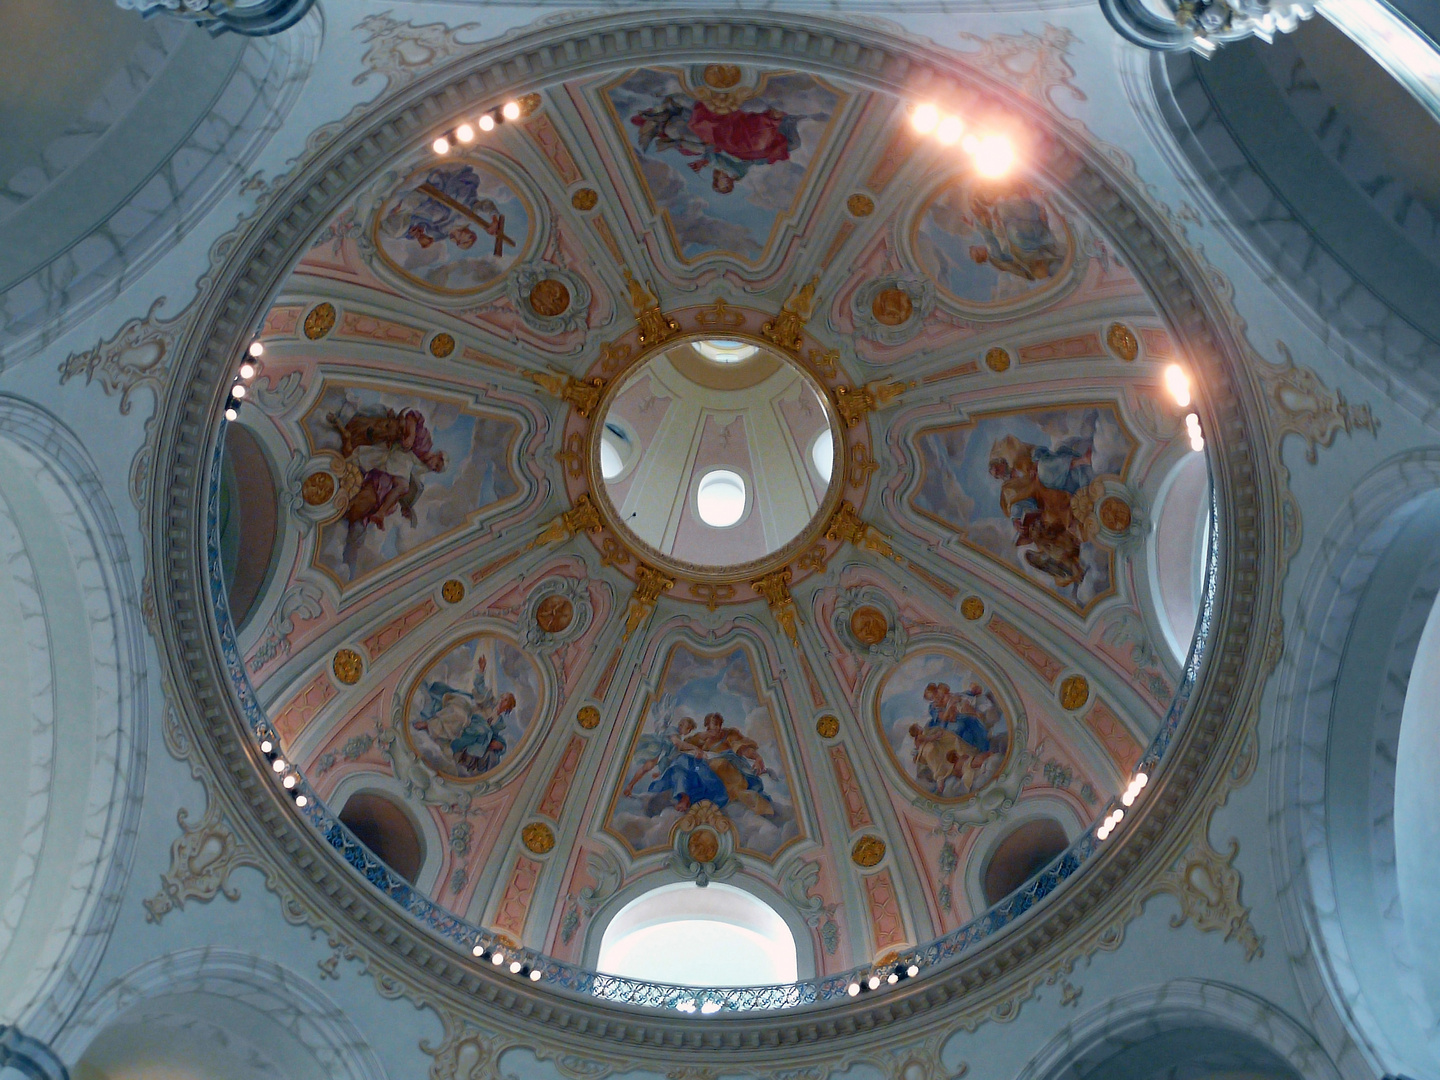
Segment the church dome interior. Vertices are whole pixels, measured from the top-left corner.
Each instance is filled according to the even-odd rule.
[[[1440,7],[1435,0],[788,0],[577,5],[566,0],[43,0],[0,12],[14,59],[0,74],[0,724],[0,1080],[1009,1080],[1440,1080],[1437,694],[1440,690],[1440,307],[1432,296],[1440,205]]]

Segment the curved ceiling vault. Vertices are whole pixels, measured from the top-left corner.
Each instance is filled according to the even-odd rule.
[[[1183,350],[1114,233],[1078,156],[1067,159],[1074,190],[1052,178],[1062,153],[1023,105],[957,82],[953,96],[975,121],[1009,125],[1023,166],[1001,179],[980,177],[964,154],[913,134],[907,98],[820,66],[714,47],[706,54],[593,64],[523,95],[513,120],[439,156],[423,129],[336,202],[257,314],[262,355],[235,424],[269,462],[275,493],[233,484],[235,534],[210,537],[213,570],[253,513],[279,512],[267,560],[250,559],[248,616],[228,656],[240,703],[318,822],[356,798],[389,800],[412,867],[384,888],[438,934],[463,924],[560,964],[591,964],[607,919],[650,886],[718,878],[757,895],[800,931],[801,971],[824,977],[907,953],[981,919],[1000,885],[1044,868],[1026,842],[1080,841],[1172,739],[1189,690],[1175,620],[1196,611],[1210,500],[1164,370],[1177,361],[1226,379],[1220,356]],[[722,468],[743,478],[762,540],[726,554],[689,508],[707,472]],[[629,525],[628,481],[669,507],[674,528],[662,535]],[[1170,514],[1183,567],[1156,558],[1153,520]],[[622,474],[602,476],[601,442],[623,435]],[[1225,692],[1208,687],[1206,729],[1221,732]],[[217,752],[263,757],[213,728]],[[220,648],[234,632],[220,609]]]

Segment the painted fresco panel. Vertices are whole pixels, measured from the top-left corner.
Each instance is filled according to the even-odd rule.
[[[712,656],[678,644],[669,653],[661,679],[627,759],[622,786],[611,807],[607,827],[638,853],[666,846],[674,823],[694,804],[706,799],[718,806],[736,827],[738,846],[770,859],[800,834],[786,762],[781,752],[775,715],[761,695],[753,658],[742,646]]]
[[[687,262],[722,251],[754,263],[764,255],[779,217],[793,211],[805,186],[806,175],[843,96],[811,75],[792,73],[762,75],[753,86],[733,85],[719,91],[705,81],[725,83],[741,78],[739,70],[728,65],[712,65],[696,73],[666,70],[639,69],[603,90],[613,123],[630,151],[637,178],[652,205],[665,216],[677,253]]]
[[[1009,180],[1000,184],[966,181],[944,188],[923,210],[916,225],[913,243],[917,258],[942,292],[963,307],[976,310],[999,309],[1034,300],[1055,289],[1069,276],[1074,263],[1075,240],[1069,224],[1047,196],[1023,180]]]
[[[494,772],[512,759],[529,733],[536,727],[544,702],[543,682],[534,661],[511,641],[492,634],[479,634],[456,643],[426,668],[409,690],[405,707],[405,735],[419,758],[435,772],[458,780],[476,779]]]
[[[314,557],[315,565],[343,584],[352,583],[462,527],[472,515],[518,494],[519,485],[507,466],[520,429],[516,421],[467,411],[456,403],[421,393],[330,383],[305,418],[302,426],[313,453],[329,452],[336,458],[342,511],[338,519],[321,527]]]
[[[501,277],[527,249],[532,225],[531,212],[517,192],[499,173],[477,161],[454,160],[427,166],[410,175],[383,203],[375,217],[373,241],[381,259],[394,271],[413,284],[443,295],[457,296],[477,292]]]
[[[915,439],[921,463],[921,481],[909,500],[915,510],[957,532],[966,544],[1014,570],[1045,590],[1083,612],[1113,589],[1114,550],[1100,541],[1096,505],[1104,491],[1103,478],[1123,480],[1136,442],[1126,430],[1113,404],[1090,404],[982,415],[972,422],[922,431]]]
[[[986,679],[964,657],[941,648],[925,648],[912,651],[887,677],[876,700],[876,718],[881,738],[901,774],[926,796],[942,799],[966,799],[984,789],[1000,772],[1009,756],[1014,726]]]

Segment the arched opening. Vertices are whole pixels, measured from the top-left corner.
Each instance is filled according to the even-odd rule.
[[[1209,548],[1210,492],[1209,475],[1204,453],[1185,454],[1162,483],[1155,510],[1155,531],[1149,547],[1149,571],[1151,588],[1167,643],[1176,660],[1183,664],[1193,640],[1203,596],[1205,566]]]
[[[702,888],[688,881],[656,888],[627,903],[607,925],[601,941],[597,966],[600,971],[654,982],[695,986],[736,986],[787,983],[798,979],[798,963],[795,939],[786,921],[770,906],[747,891],[715,882]]]
[[[230,613],[238,629],[244,625],[270,576],[279,540],[278,498],[273,474],[264,451],[253,434],[238,423],[227,427],[219,502],[219,525],[222,567],[228,590]]]
[[[416,884],[425,856],[423,840],[403,809],[385,796],[369,792],[360,792],[350,796],[339,814],[340,821],[376,856],[410,884]]]
[[[982,890],[986,905],[992,905],[1003,899],[1050,863],[1068,847],[1069,841],[1063,827],[1052,818],[1041,818],[1020,824],[998,844],[990,856],[984,872]]]

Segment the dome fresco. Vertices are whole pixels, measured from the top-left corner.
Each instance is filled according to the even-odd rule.
[[[590,965],[609,917],[649,887],[711,878],[755,893],[801,927],[801,975],[838,974],[951,934],[990,907],[987,882],[1021,880],[1087,831],[1130,783],[1183,681],[1172,647],[1176,604],[1157,595],[1157,580],[1195,581],[1205,544],[1172,544],[1188,565],[1156,574],[1151,508],[1195,454],[1162,372],[1181,357],[1153,303],[1103,232],[1038,175],[978,176],[960,153],[912,141],[900,99],[799,71],[712,63],[623,70],[558,84],[522,99],[520,118],[442,156],[420,147],[367,180],[316,236],[265,314],[253,399],[236,422],[270,462],[281,510],[270,571],[236,638],[245,676],[285,758],[334,814],[354,795],[389,798],[419,824],[418,891],[472,927],[566,964]],[[741,477],[744,505],[734,526],[707,526],[695,492],[716,469]],[[1210,520],[1205,499],[1191,498],[1188,511],[1191,537]]]

